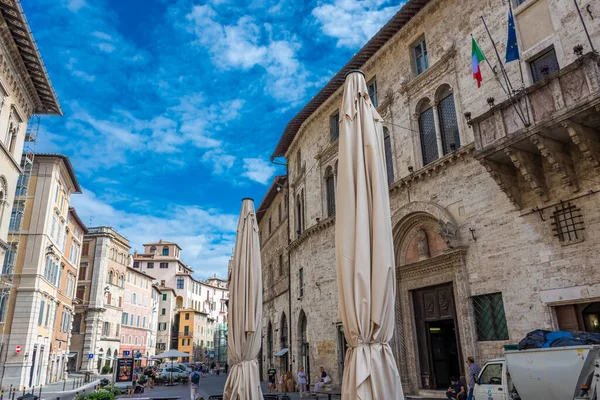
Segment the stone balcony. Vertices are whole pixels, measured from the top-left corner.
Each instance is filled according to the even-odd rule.
[[[600,167],[600,55],[589,53],[579,57],[576,61],[520,92],[513,98],[491,106],[487,112],[470,119],[469,124],[474,130],[476,151],[474,155],[484,166],[512,202],[519,208],[544,206],[550,201],[562,200],[581,190],[582,180],[590,181],[584,177],[592,170],[596,175]]]

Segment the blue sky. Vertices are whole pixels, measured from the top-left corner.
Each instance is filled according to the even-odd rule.
[[[242,197],[254,197],[257,208],[274,175],[282,172],[268,160],[287,122],[400,7],[400,1],[378,0],[324,0],[300,2],[292,0],[214,0],[210,1],[174,0],[37,0],[21,2],[63,109],[64,117],[43,117],[37,151],[63,153],[70,157],[85,193],[73,196],[73,203],[86,225],[111,225],[131,240],[133,250],[142,250],[141,243],[161,239],[177,242],[183,249],[182,257],[201,279],[215,273],[224,278],[235,240],[235,230]]]

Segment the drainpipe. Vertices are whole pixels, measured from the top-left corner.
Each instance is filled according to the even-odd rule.
[[[293,346],[292,329],[292,298],[291,275],[291,255],[290,246],[291,242],[290,221],[290,206],[289,208],[290,200],[289,183],[290,181],[288,163],[281,163],[271,159],[271,162],[276,165],[280,165],[285,167],[286,175],[285,193],[287,194],[286,212],[287,224],[287,251],[288,273],[288,319],[289,317],[288,326],[288,339],[289,370],[292,371],[293,361],[293,357],[292,350]]]

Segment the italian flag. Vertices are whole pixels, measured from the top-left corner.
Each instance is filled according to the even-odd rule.
[[[478,88],[480,87],[482,79],[480,68],[480,63],[486,59],[474,38],[472,38],[472,70],[473,76],[477,83]]]

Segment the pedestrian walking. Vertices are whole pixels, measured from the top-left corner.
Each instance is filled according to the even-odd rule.
[[[275,390],[276,380],[276,370],[272,364],[270,368],[267,372],[268,381],[269,387],[269,393],[271,393]]]
[[[300,398],[303,398],[305,393],[309,394],[308,393],[307,388],[307,377],[303,367],[300,367],[298,372],[297,375],[298,383],[300,387]]]
[[[481,367],[477,364],[472,356],[468,356],[466,362],[468,366],[469,387],[467,400],[473,400],[474,396],[473,395],[474,387],[476,379],[481,371]]]
[[[198,371],[193,371],[189,376],[189,381],[192,388],[192,393],[193,397],[192,400],[195,400],[198,396],[199,392],[199,388],[200,374]]]
[[[225,375],[229,374],[228,373],[229,366],[227,362],[225,365]]]

